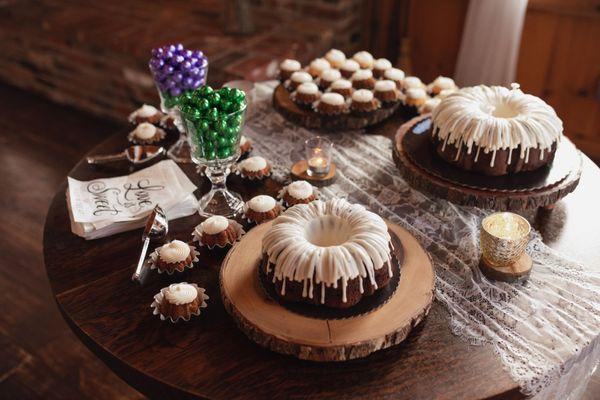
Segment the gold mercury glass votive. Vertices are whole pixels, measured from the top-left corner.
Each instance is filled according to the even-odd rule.
[[[490,215],[483,219],[480,240],[483,262],[492,267],[507,267],[515,263],[523,254],[529,238],[531,227],[528,221],[519,215],[509,212],[499,212]]]

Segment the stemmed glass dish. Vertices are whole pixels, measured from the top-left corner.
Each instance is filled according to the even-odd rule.
[[[167,153],[169,157],[178,162],[186,163],[191,161],[189,144],[184,126],[177,108],[181,96],[204,85],[208,74],[208,60],[201,51],[187,50],[180,44],[157,48],[152,50],[152,57],[149,64],[160,99],[160,107],[163,112],[171,116],[180,134],[178,141],[170,147]]]
[[[191,158],[197,165],[206,167],[204,172],[211,183],[211,190],[199,200],[199,213],[203,216],[221,215],[227,217],[232,217],[239,213],[244,205],[240,195],[229,190],[226,185],[226,179],[233,165],[239,157],[240,153],[239,143],[244,122],[247,105],[245,94],[242,90],[223,87],[217,91],[208,86],[204,86],[196,91],[183,95],[180,104],[181,113],[188,136],[191,149]]]

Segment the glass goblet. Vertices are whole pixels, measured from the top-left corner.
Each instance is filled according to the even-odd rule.
[[[229,190],[226,185],[226,179],[240,154],[239,144],[242,130],[245,121],[246,103],[239,110],[228,114],[222,114],[217,117],[208,117],[192,118],[188,115],[182,113],[185,126],[188,134],[191,151],[191,157],[194,163],[201,167],[205,167],[205,174],[211,182],[211,188],[209,192],[199,199],[199,214],[208,217],[214,215],[219,215],[227,217],[232,217],[239,213],[243,206],[243,201],[240,195]]]

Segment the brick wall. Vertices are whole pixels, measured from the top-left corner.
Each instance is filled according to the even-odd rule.
[[[149,2],[140,0],[90,2],[45,0],[41,1],[24,0],[0,3],[0,79],[16,86],[40,93],[60,103],[67,104],[101,115],[120,120],[142,102],[157,103],[157,97],[147,66],[150,48],[170,42],[181,42],[189,48],[201,49],[210,57],[209,82],[214,85],[233,79],[264,80],[275,65],[274,60],[293,56],[306,62],[334,45],[347,51],[358,49],[361,0],[247,0],[255,29],[251,34],[237,35],[224,33],[221,16],[223,4],[219,0],[199,1],[166,0]]]

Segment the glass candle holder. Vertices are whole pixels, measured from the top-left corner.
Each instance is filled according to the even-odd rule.
[[[306,140],[305,143],[306,158],[308,166],[307,173],[310,176],[324,176],[329,173],[331,166],[331,156],[333,144],[329,139],[319,136],[314,137]]]
[[[199,213],[203,216],[221,215],[227,217],[232,217],[239,213],[244,205],[240,195],[229,190],[226,185],[226,178],[240,154],[239,144],[244,123],[247,105],[243,91],[234,89],[220,89],[214,92],[210,87],[206,86],[196,91],[183,101],[180,108],[186,130],[188,134],[191,151],[191,159],[198,165],[205,168],[204,173],[211,182],[211,190],[199,200]]]
[[[499,212],[490,215],[483,219],[480,240],[484,261],[489,265],[497,267],[506,267],[516,262],[523,254],[528,241],[531,230],[531,226],[527,220],[521,216],[510,212]]]
[[[152,50],[152,56],[149,65],[160,99],[160,110],[171,116],[180,135],[178,140],[169,148],[167,155],[177,162],[186,163],[191,162],[189,143],[178,108],[181,96],[205,85],[208,73],[208,60],[201,51],[193,51],[185,49],[182,44],[173,44]]]

